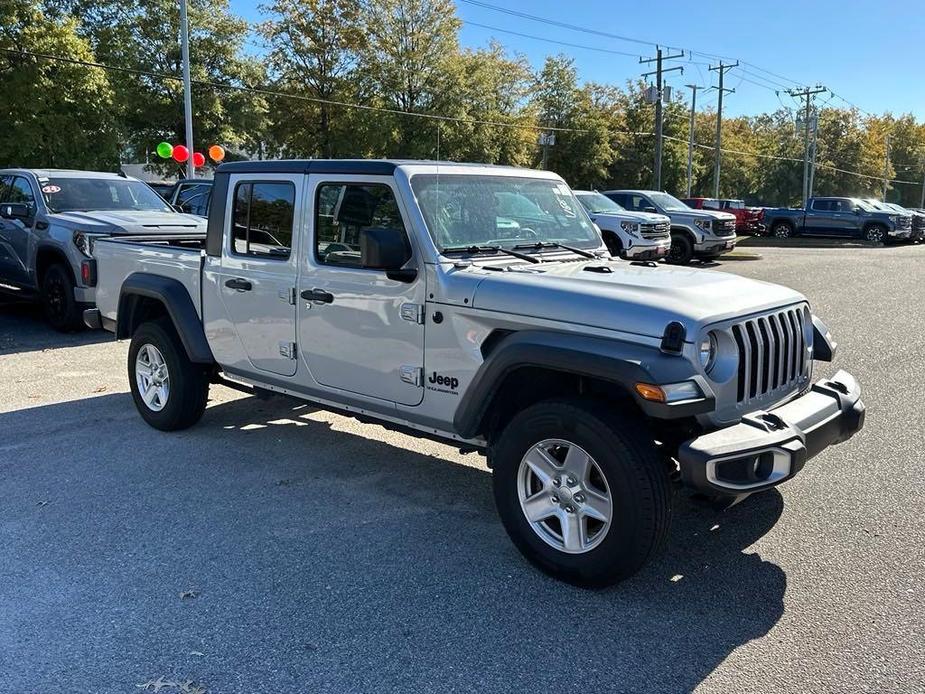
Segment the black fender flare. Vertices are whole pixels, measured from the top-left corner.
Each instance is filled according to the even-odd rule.
[[[538,330],[514,332],[497,343],[487,356],[463,395],[454,415],[454,428],[461,437],[470,438],[476,436],[493,401],[507,376],[519,368],[535,367],[607,381],[618,385],[632,398],[646,415],[661,419],[688,417],[713,411],[715,402],[714,392],[686,359],[662,353],[659,348],[596,337]],[[685,381],[695,380],[705,395],[702,400],[671,405],[644,400],[635,390],[635,383],[663,384]]]
[[[116,335],[117,339],[126,339],[131,337],[130,333],[134,323],[133,314],[138,297],[150,298],[159,301],[165,308],[191,361],[195,363],[208,364],[214,363],[214,357],[209,346],[200,318],[186,287],[178,280],[148,273],[137,272],[129,275],[125,280],[121,288],[117,314]]]

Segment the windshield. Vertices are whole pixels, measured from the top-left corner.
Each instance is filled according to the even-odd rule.
[[[494,245],[511,246],[541,242],[557,242],[595,248],[601,243],[591,221],[566,184],[556,180],[506,176],[494,176],[417,174],[411,178],[411,185],[429,231],[439,249]]]
[[[600,193],[576,193],[576,196],[579,201],[589,213],[596,214],[618,213],[625,211],[623,207],[609,198]]]
[[[663,192],[653,192],[648,194],[651,200],[659,207],[664,210],[673,211],[685,211],[691,209],[678,199],[671,195]]]
[[[883,211],[879,206],[867,201],[860,199],[852,199],[852,202],[862,209],[866,211]]]
[[[41,180],[41,189],[48,208],[51,212],[130,210],[168,212],[172,211],[165,201],[143,182],[129,179],[100,178],[53,177]]]

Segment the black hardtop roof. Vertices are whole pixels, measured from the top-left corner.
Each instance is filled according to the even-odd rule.
[[[303,173],[381,175],[392,175],[397,167],[403,164],[437,164],[441,167],[480,166],[493,166],[493,165],[425,160],[346,159],[293,159],[291,160],[268,160],[231,162],[222,164],[215,170],[217,174],[258,173]],[[516,168],[503,166],[498,168]]]

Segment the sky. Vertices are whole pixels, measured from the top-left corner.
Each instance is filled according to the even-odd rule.
[[[639,43],[556,26],[506,14],[462,0],[457,0],[457,13],[464,23],[459,36],[462,46],[478,48],[495,38],[512,52],[522,54],[537,68],[547,56],[563,53],[573,58],[581,80],[621,85],[655,67],[638,64],[639,56],[654,56],[656,43],[684,50],[685,58],[665,62],[665,67],[683,65],[685,70],[666,74],[666,83],[689,94],[684,84],[716,85],[716,73],[708,70],[721,57],[740,61],[740,67],[727,71],[724,85],[737,91],[724,97],[724,112],[730,115],[752,115],[785,106],[794,107],[799,103],[783,92],[790,87],[821,84],[835,92],[816,96],[818,105],[847,106],[846,101],[869,113],[910,113],[925,121],[925,93],[922,76],[925,64],[919,52],[925,48],[925,17],[920,0],[771,0],[714,0],[649,0],[645,2],[610,0],[475,0],[499,7],[647,43]],[[261,19],[254,0],[231,0],[232,10],[253,22]],[[715,107],[717,91],[698,92],[698,107]],[[550,40],[579,45],[557,45]]]

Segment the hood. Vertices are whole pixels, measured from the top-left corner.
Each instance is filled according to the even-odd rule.
[[[735,216],[730,213],[712,210],[698,209],[694,209],[673,212],[676,214],[683,215],[697,219],[728,220],[735,221]]]
[[[653,213],[630,211],[626,210],[618,213],[595,213],[589,214],[594,222],[600,219],[618,221],[627,221],[645,224],[651,224],[670,223],[670,218],[665,215],[657,213]]]
[[[95,233],[102,233],[118,235],[143,234],[148,235],[160,233],[185,233],[206,232],[206,219],[191,215],[171,212],[118,210],[114,211],[63,212],[50,215],[54,223],[74,229]]]
[[[688,339],[693,339],[705,325],[805,301],[803,294],[782,286],[749,279],[723,272],[658,265],[654,267],[632,264],[627,261],[561,262],[504,272],[488,272],[474,268],[470,271],[487,275],[475,288],[472,304],[474,308],[535,317],[597,328],[616,330],[659,338],[670,321],[678,321],[686,326]],[[588,267],[609,267],[611,272],[588,271]]]

